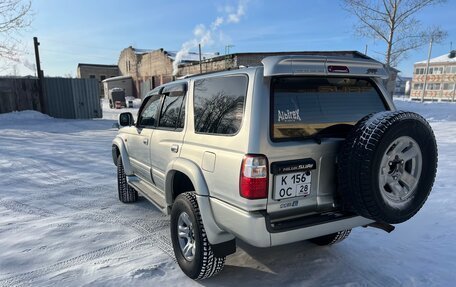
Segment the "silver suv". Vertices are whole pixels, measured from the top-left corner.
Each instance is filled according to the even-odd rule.
[[[436,172],[437,158],[436,141],[429,125],[420,115],[396,110],[382,83],[389,76],[381,63],[359,55],[351,57],[299,56],[277,56],[265,58],[261,66],[194,76],[172,82],[152,90],[144,100],[135,123],[131,113],[122,113],[119,117],[120,130],[113,142],[112,156],[118,171],[118,194],[121,201],[127,203],[136,201],[140,193],[171,218],[171,236],[176,259],[186,275],[194,279],[204,279],[216,274],[223,268],[225,257],[236,250],[235,238],[257,247],[269,247],[308,239],[319,245],[329,245],[343,240],[355,226],[373,226],[391,232],[394,224],[408,220],[421,208],[431,190]]]

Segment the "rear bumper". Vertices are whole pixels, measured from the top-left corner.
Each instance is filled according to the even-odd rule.
[[[211,204],[215,220],[218,226],[234,235],[238,238],[256,247],[270,247],[300,241],[325,235],[343,230],[365,225],[372,223],[374,221],[358,216],[353,216],[335,221],[331,221],[284,231],[271,232],[270,228],[267,224],[267,220],[264,215],[259,212],[248,212],[240,209],[217,199],[211,197]]]

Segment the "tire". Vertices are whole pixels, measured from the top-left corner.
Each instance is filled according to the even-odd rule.
[[[309,241],[320,246],[323,246],[332,245],[340,242],[347,238],[351,232],[351,229],[347,229],[349,230],[344,230],[334,233],[323,236],[310,239]]]
[[[433,132],[427,121],[416,113],[400,111],[392,112],[388,111],[367,116],[357,123],[342,146],[339,158],[338,174],[339,188],[344,207],[364,217],[377,221],[390,224],[402,223],[415,215],[421,208],[425,202],[433,186],[437,167],[437,146]]]
[[[216,257],[208,240],[203,224],[195,195],[191,192],[186,192],[179,195],[174,202],[171,213],[171,237],[175,256],[178,263],[183,272],[189,277],[196,280],[206,279],[217,274],[223,269],[225,261],[225,257]],[[191,234],[180,238],[178,230],[180,224],[183,227],[187,226],[187,230],[192,230]],[[192,251],[184,255],[184,250],[189,237],[195,247]],[[189,224],[185,224],[186,219]],[[185,231],[185,228],[180,229]]]
[[[118,156],[117,161],[117,170],[118,192],[118,196],[120,201],[124,203],[129,203],[136,202],[138,199],[138,195],[137,191],[132,188],[132,187],[128,185],[126,178],[126,174],[125,174],[121,156]]]

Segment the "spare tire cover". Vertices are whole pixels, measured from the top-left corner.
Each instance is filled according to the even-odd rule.
[[[360,120],[354,127],[343,144],[339,156],[338,174],[339,190],[344,207],[364,217],[377,221],[392,224],[404,222],[416,214],[424,204],[433,186],[437,167],[437,145],[432,129],[426,120],[416,113],[401,111],[388,111],[369,115]]]

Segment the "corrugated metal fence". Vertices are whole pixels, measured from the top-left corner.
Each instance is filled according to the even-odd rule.
[[[60,118],[79,119],[102,118],[102,111],[99,94],[99,84],[97,80],[93,79],[46,78],[44,78],[43,85],[44,106],[46,113],[53,117]],[[38,79],[16,78],[0,78],[0,113],[30,109],[33,110],[42,111],[39,101]]]
[[[99,94],[99,84],[97,80],[93,79],[78,79],[56,78],[45,78],[43,82],[45,106],[48,114],[54,117],[61,118],[86,119],[102,117],[102,113]]]

